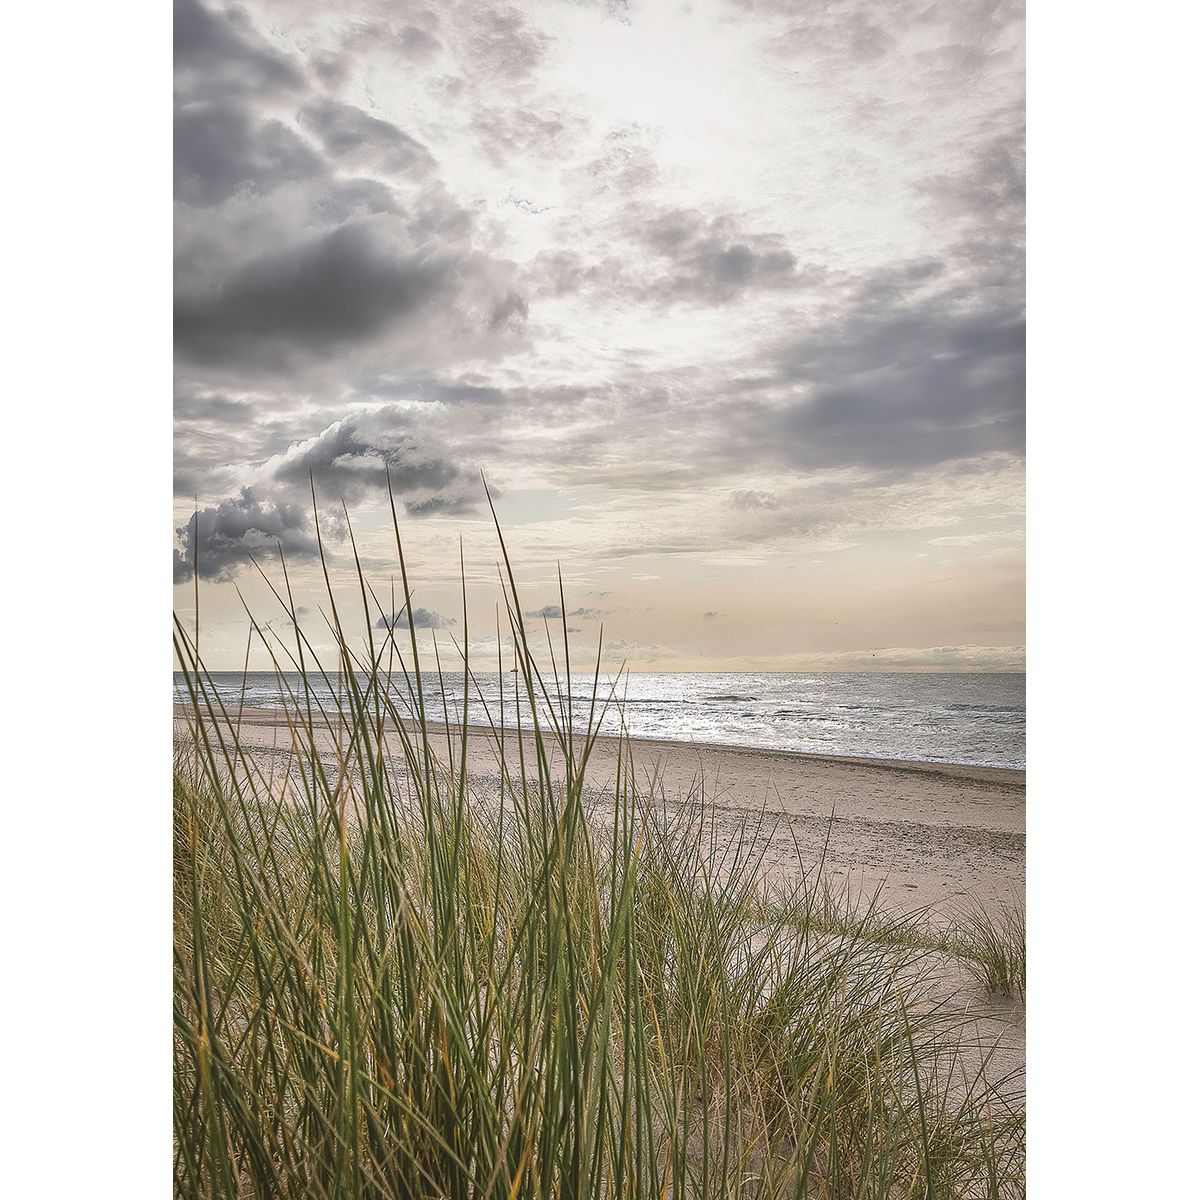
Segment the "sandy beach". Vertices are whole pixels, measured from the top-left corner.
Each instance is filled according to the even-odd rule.
[[[972,900],[997,911],[1003,902],[1023,904],[1025,875],[1025,774],[1023,770],[825,756],[636,738],[629,743],[644,795],[657,795],[668,817],[701,791],[708,805],[715,847],[723,845],[722,825],[731,841],[749,828],[766,870],[784,880],[820,867],[829,881],[847,885],[850,895],[875,895],[892,912],[922,913],[935,926],[952,920],[955,909]],[[956,1037],[962,1062],[991,1081],[1018,1088],[1023,1085],[1025,1061],[1025,1002],[986,992],[956,956],[934,950],[927,1002],[961,1014],[965,1023]],[[230,713],[241,746],[279,780],[292,755],[288,718],[282,711],[247,708]],[[616,737],[600,737],[588,765],[585,799],[602,825],[617,770],[621,742]],[[489,729],[467,729],[467,774],[472,795],[488,796],[499,774],[498,748]],[[449,738],[457,755],[462,732],[453,726],[432,728],[435,756],[445,758]],[[505,731],[506,770],[517,775],[521,751],[515,731]],[[318,751],[333,764],[333,737],[326,731],[318,737]],[[177,732],[186,735],[187,722],[177,709]],[[528,735],[523,749],[528,763],[534,751]],[[393,732],[397,766],[400,759],[399,737]],[[550,764],[557,774],[562,770],[561,755]]]
[[[1023,897],[1025,878],[1025,771],[1013,769],[832,757],[670,741],[633,740],[636,769],[647,788],[652,783],[668,804],[683,802],[701,786],[717,817],[732,829],[753,820],[758,836],[767,840],[765,862],[783,872],[811,868],[823,859],[826,876],[879,895],[891,907],[948,912],[969,896],[986,906]],[[289,742],[286,716],[278,711],[246,708],[240,712],[242,745],[264,755],[286,755]],[[600,806],[615,775],[619,742],[614,736],[599,738],[588,767],[589,793]],[[498,775],[497,750],[489,730],[468,730],[468,775],[482,782]],[[516,733],[506,732],[507,769],[515,773],[519,759]]]

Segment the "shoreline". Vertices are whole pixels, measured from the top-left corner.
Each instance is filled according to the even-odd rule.
[[[994,907],[1023,897],[1025,869],[1025,770],[820,755],[677,741],[629,738],[637,779],[670,811],[682,811],[700,791],[712,808],[715,824],[736,837],[738,829],[752,826],[772,870],[788,876],[820,862],[833,882],[867,894],[878,889],[884,901],[909,910],[921,907],[944,913],[970,897]],[[284,709],[228,709],[229,720],[239,724],[239,741],[251,754],[276,757],[291,753]],[[588,790],[602,810],[616,776],[622,741],[615,735],[598,736],[588,766]],[[488,726],[467,726],[467,774],[485,788],[499,776],[498,747]],[[444,757],[449,736],[457,756],[463,735],[460,726],[430,725],[434,752]],[[505,770],[515,771],[519,762],[518,732],[504,729]],[[332,755],[333,742],[327,730],[318,738],[320,753]],[[176,729],[187,729],[186,714],[175,708]],[[551,754],[551,772],[562,772],[561,754]]]
[[[905,759],[826,753],[732,743],[702,741],[695,739],[653,737],[604,733],[597,736],[597,743],[619,744],[624,738],[635,745],[664,750],[680,748],[712,753],[778,757],[834,766],[860,767],[925,775],[939,775],[981,783],[1024,788],[1027,768],[933,760]],[[287,726],[287,709],[246,706],[240,709],[231,707],[226,710],[230,718],[249,717],[253,725]],[[431,731],[443,737],[447,730],[460,737],[462,725],[431,720],[426,723]],[[492,736],[493,730],[489,725],[469,722],[467,726],[468,737]],[[186,720],[190,714],[189,707],[176,702],[173,706],[174,721]],[[505,736],[519,734],[516,726],[503,726]],[[402,723],[409,727],[415,726],[415,719],[405,719]],[[519,731],[524,738],[530,736],[529,728]]]

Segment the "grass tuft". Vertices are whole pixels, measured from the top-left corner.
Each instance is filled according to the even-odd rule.
[[[187,701],[174,778],[175,1194],[188,1197],[428,1197],[548,1200],[552,1197],[995,1197],[1023,1195],[1024,1107],[1016,1087],[970,1066],[961,1049],[970,1018],[933,997],[934,953],[903,925],[838,901],[815,871],[788,885],[766,882],[755,828],[717,838],[705,789],[674,803],[635,776],[632,746],[624,739],[617,776],[597,792],[587,768],[601,725],[619,719],[595,672],[582,728],[558,700],[570,685],[570,661],[545,675],[530,645],[506,553],[501,585],[513,657],[490,665],[521,683],[520,731],[481,705],[462,637],[463,723],[456,730],[428,712],[415,634],[375,628],[382,609],[363,578],[354,622],[327,596],[336,653],[323,663],[299,626],[286,577],[275,593],[292,621],[288,642],[253,624],[278,669],[289,742],[283,763],[248,746],[237,711],[225,709],[190,632],[177,622],[175,645]],[[471,773],[468,736],[484,737],[495,753],[496,777]],[[343,697],[339,706],[319,703],[318,680]],[[412,600],[397,529],[406,605]]]
[[[1024,906],[1008,902],[993,908],[988,908],[973,900],[959,910],[955,918],[952,939],[956,952],[979,983],[990,993],[1024,999],[1026,979],[1026,920]]]

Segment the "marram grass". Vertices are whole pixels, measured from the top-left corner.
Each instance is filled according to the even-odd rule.
[[[1016,904],[1003,904],[995,912],[986,908],[976,900],[963,905],[956,917],[953,939],[957,944],[957,951],[973,976],[988,991],[997,995],[1024,998],[1026,982],[1026,920],[1024,908]]]
[[[337,661],[321,664],[298,626],[290,645],[261,634],[280,670],[301,673],[287,700],[288,763],[281,770],[241,744],[237,712],[222,707],[192,635],[176,622],[176,648],[190,710],[175,765],[174,1188],[183,1197],[407,1198],[746,1197],[1002,1197],[1024,1195],[1024,1108],[1010,1081],[993,1079],[963,1048],[970,1017],[930,998],[933,957],[926,940],[896,923],[834,903],[815,868],[793,885],[767,884],[753,831],[716,843],[703,790],[671,807],[637,780],[627,740],[616,779],[597,803],[587,771],[598,730],[620,718],[596,684],[585,729],[575,728],[540,675],[509,569],[502,579],[514,660],[525,698],[522,737],[473,702],[470,662],[464,660],[464,722],[451,732],[426,705],[414,633],[373,629],[381,609],[364,581],[356,635],[328,592]],[[489,728],[500,780],[482,781],[467,775],[468,722]],[[338,711],[317,705],[311,681],[338,672],[345,698]],[[278,594],[297,626],[285,577]],[[411,594],[397,534],[405,601]]]

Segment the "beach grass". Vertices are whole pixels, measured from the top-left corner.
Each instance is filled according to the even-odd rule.
[[[718,836],[704,787],[670,805],[636,774],[626,738],[615,779],[599,798],[588,780],[589,757],[602,728],[620,732],[620,708],[601,686],[597,658],[580,728],[566,631],[547,669],[537,659],[505,551],[500,586],[510,648],[491,668],[516,672],[524,701],[516,712],[489,711],[473,687],[464,593],[461,724],[429,710],[415,630],[376,622],[386,611],[361,573],[354,619],[326,593],[334,659],[322,663],[300,626],[285,570],[272,587],[291,621],[288,640],[255,625],[277,668],[287,714],[285,755],[268,758],[247,749],[204,664],[196,632],[176,621],[175,645],[187,708],[174,774],[174,1188],[181,1197],[529,1197],[1003,1197],[1024,1195],[1024,1104],[1018,1088],[970,1050],[974,1018],[932,987],[938,957],[916,924],[839,901],[816,863],[788,882],[768,876],[753,825]],[[467,725],[483,726],[494,746],[497,777],[485,785],[467,772]],[[335,709],[316,700],[336,674],[344,701]],[[396,545],[406,607],[412,596],[397,523]]]
[[[1024,907],[1016,903],[1005,903],[987,908],[976,899],[961,906],[955,916],[952,939],[955,950],[980,985],[993,994],[1011,997],[1024,998],[1026,983],[1026,919]]]

